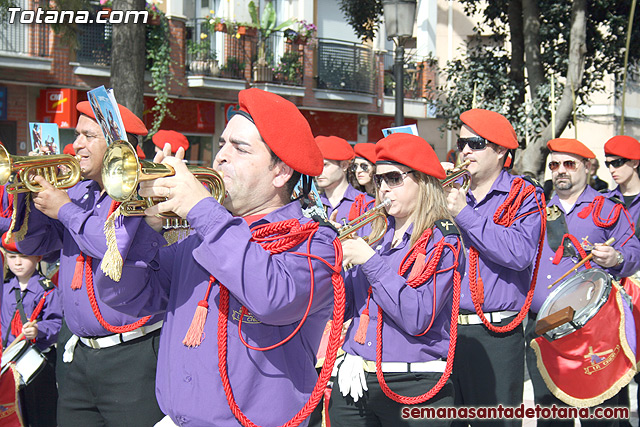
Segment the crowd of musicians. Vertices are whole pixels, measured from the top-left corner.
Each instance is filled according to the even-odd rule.
[[[41,176],[30,176],[41,192],[2,193],[2,239],[9,275],[2,292],[1,321],[4,348],[24,339],[45,354],[46,366],[19,392],[25,426],[280,426],[519,425],[523,420],[404,419],[405,407],[517,407],[522,404],[525,376],[531,377],[536,404],[568,406],[554,373],[561,368],[543,360],[550,347],[535,330],[539,314],[565,272],[600,268],[611,280],[623,316],[637,311],[638,283],[631,279],[640,269],[640,177],[640,142],[629,136],[608,136],[603,153],[616,188],[599,192],[589,186],[595,153],[577,139],[554,138],[547,143],[552,187],[547,195],[535,180],[512,171],[519,140],[510,122],[499,113],[476,108],[462,113],[456,156],[462,167],[440,161],[425,138],[407,133],[393,133],[374,144],[351,144],[336,136],[315,136],[296,105],[277,95],[253,88],[239,92],[239,109],[223,130],[212,167],[221,177],[225,189],[220,203],[182,159],[189,141],[177,132],[160,132],[153,137],[158,148],[153,162],[167,164],[173,173],[140,182],[136,197],[152,201],[141,216],[126,216],[105,189],[107,143],[88,101],[78,104],[79,117],[72,149],[83,173],[81,182],[61,190]],[[630,321],[612,322],[604,334],[628,338],[612,356],[594,350],[593,343],[573,338],[579,357],[632,359],[631,367],[609,387],[594,394],[588,406],[630,406],[626,385],[636,371],[636,325]],[[140,144],[147,131],[142,121],[123,106],[119,107],[130,145],[143,157]],[[164,219],[168,214],[185,220],[189,231],[176,240]],[[38,266],[60,260],[54,285]],[[628,419],[582,420],[582,425],[626,425]],[[573,420],[539,419],[538,425],[573,424]],[[343,230],[363,218],[373,220],[347,233]],[[313,204],[321,202],[325,215],[317,215]],[[452,169],[460,175],[443,185]],[[314,197],[314,184],[321,193],[319,202]],[[563,374],[570,383],[581,381]]]

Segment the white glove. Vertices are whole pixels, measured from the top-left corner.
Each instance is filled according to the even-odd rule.
[[[338,369],[337,381],[338,381],[339,388],[343,396],[350,394],[355,403],[364,395],[364,391],[368,391],[364,369],[364,364],[363,360],[360,356],[356,356],[346,353],[343,361]]]
[[[65,349],[63,355],[63,362],[66,363],[72,363],[75,348],[79,340],[79,337],[75,335],[72,335],[70,339],[67,341],[65,345]]]

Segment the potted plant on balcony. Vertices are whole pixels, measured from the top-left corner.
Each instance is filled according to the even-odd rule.
[[[284,53],[280,60],[280,62],[274,71],[276,79],[286,84],[301,85],[303,77],[303,65],[301,61],[301,52],[297,51],[293,51]]]
[[[266,44],[269,37],[274,31],[279,31],[295,22],[295,19],[290,19],[278,25],[276,21],[276,12],[271,2],[266,3],[263,11],[260,17],[258,17],[258,10],[253,0],[249,4],[249,11],[253,25],[258,31],[257,54],[257,60],[253,67],[254,77],[254,81],[271,81],[273,77],[273,70],[267,60],[267,49]]]
[[[287,41],[293,44],[300,45],[312,44],[316,39],[317,28],[314,24],[310,23],[305,20],[300,20],[302,21],[297,21],[297,27],[285,30],[284,35]]]
[[[216,53],[211,48],[210,42],[206,33],[201,33],[199,43],[191,40],[187,41],[187,51],[190,57],[189,68],[194,74],[218,76],[219,74],[219,69],[216,57]]]
[[[232,78],[243,78],[245,63],[241,61],[241,60],[234,56],[228,56],[225,63],[221,68],[221,73],[223,77]]]

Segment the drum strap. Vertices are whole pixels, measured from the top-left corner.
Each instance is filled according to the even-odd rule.
[[[569,234],[569,232],[564,213],[556,204],[551,206],[547,206],[546,210],[547,216],[547,241],[551,249],[556,253],[562,243],[564,247],[563,257],[572,257],[576,255],[576,253],[569,239],[562,239],[565,235]]]
[[[17,314],[20,316],[21,324],[25,324],[27,321],[27,317],[24,311],[23,301],[23,295],[20,289],[14,289],[14,295],[17,303],[16,312],[14,315]],[[2,342],[3,348],[7,347],[9,334],[10,334],[12,329],[12,325],[8,325],[7,330]]]

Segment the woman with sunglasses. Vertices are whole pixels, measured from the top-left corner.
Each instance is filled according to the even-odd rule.
[[[343,241],[344,262],[356,266],[346,272],[347,310],[345,317],[354,317],[342,348],[347,353],[340,361],[332,392],[329,413],[332,427],[373,425],[386,426],[412,425],[410,405],[438,407],[453,405],[453,385],[448,378],[453,364],[453,349],[450,345],[450,329],[454,335],[456,324],[451,325],[452,316],[457,318],[457,301],[464,264],[464,253],[457,230],[447,210],[445,195],[439,180],[446,176],[433,150],[425,140],[415,135],[395,133],[376,143],[376,197],[378,204],[387,198],[392,204],[387,208],[388,227],[380,244],[374,250],[360,238]],[[429,420],[430,425],[450,425],[450,420]],[[385,226],[381,221],[373,225],[374,229]],[[443,374],[443,381],[436,387]]]
[[[375,186],[373,180],[373,175],[375,171],[375,144],[369,143],[361,143],[354,146],[355,158],[349,169],[349,179],[352,185],[359,191],[364,192],[373,197],[375,197]]]
[[[640,154],[640,142],[633,137],[620,135],[612,138],[605,144],[604,148],[606,161],[605,164],[611,174],[613,179],[618,186],[614,189],[609,191],[607,195],[616,197],[623,202],[635,222],[636,228],[636,236],[640,237],[640,178],[639,174]]]

